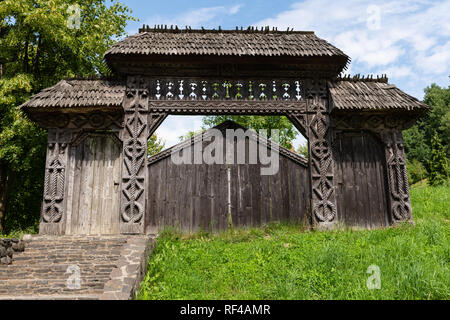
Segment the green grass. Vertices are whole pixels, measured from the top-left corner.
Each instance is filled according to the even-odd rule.
[[[0,238],[13,238],[20,239],[26,234],[38,234],[39,230],[39,225],[35,226],[31,226],[23,229],[19,229],[9,232],[11,233],[5,234],[1,234],[0,232]]]
[[[274,224],[258,229],[229,231],[215,235],[202,233],[192,236],[185,236],[172,232],[165,232],[158,241],[154,252],[149,261],[149,268],[140,290],[138,299],[345,299],[450,299],[449,259],[449,245],[450,185],[438,187],[416,186],[411,191],[415,225],[404,224],[399,227],[368,231],[334,231],[328,232],[300,231],[301,227],[296,225]],[[381,271],[381,290],[368,290],[366,283],[368,277],[367,270],[370,265],[378,265]]]

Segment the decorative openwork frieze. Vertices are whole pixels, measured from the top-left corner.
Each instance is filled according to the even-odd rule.
[[[394,222],[412,220],[412,214],[409,189],[406,166],[406,160],[404,148],[404,143],[401,131],[397,130],[388,130],[381,133],[381,137],[385,145],[388,176],[388,184],[390,196],[390,203],[391,215]]]
[[[273,101],[302,101],[304,93],[303,84],[301,80],[240,80],[188,79],[175,78],[171,79],[153,79],[149,80],[149,100],[182,100],[199,101],[220,100]]]
[[[65,179],[68,154],[67,150],[71,135],[70,131],[65,131],[57,129],[51,129],[48,133],[48,141],[46,167],[43,203],[41,215],[41,230],[44,230],[48,234],[60,234],[62,228],[61,224],[63,218],[64,210]]]
[[[124,234],[136,234],[143,233],[145,227],[144,222],[146,201],[145,200],[146,195],[144,191],[146,187],[147,175],[147,168],[145,164],[147,151],[147,140],[149,135],[148,120],[148,106],[149,84],[146,78],[136,77],[128,77],[126,95],[124,100],[125,124],[122,136],[123,140],[123,166],[121,196],[120,232]]]

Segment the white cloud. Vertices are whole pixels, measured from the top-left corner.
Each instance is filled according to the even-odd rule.
[[[151,25],[177,25],[181,27],[189,26],[193,28],[198,28],[205,25],[214,24],[216,28],[216,21],[224,16],[234,15],[237,14],[243,5],[239,4],[232,6],[219,6],[199,8],[194,9],[183,12],[183,13],[172,16],[162,16],[156,15],[151,17],[146,20],[146,24]]]
[[[156,131],[157,136],[161,138],[166,142],[165,146],[170,147],[180,142],[179,137],[184,135],[191,131],[196,131],[202,128],[202,116],[169,116],[161,125]]]
[[[418,85],[422,88],[431,83],[424,83],[424,79],[428,79],[434,75],[439,75],[439,79],[450,73],[450,21],[448,17],[450,10],[450,0],[440,1],[412,0],[383,0],[374,2],[373,0],[349,0],[345,1],[329,0],[307,0],[292,5],[290,9],[275,16],[255,23],[259,26],[277,26],[280,30],[291,26],[296,30],[314,30],[318,36],[327,40],[342,50],[352,58],[352,69],[359,73],[368,73],[383,70],[392,78],[398,78],[421,74],[414,82],[408,81],[405,87],[412,88],[415,92],[419,92]]]
[[[392,67],[381,69],[375,73],[378,74],[385,74],[389,75],[389,77],[397,78],[406,77],[412,76],[413,74],[411,67],[405,66],[390,66]]]

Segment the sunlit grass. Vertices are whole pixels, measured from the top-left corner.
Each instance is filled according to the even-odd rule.
[[[415,225],[405,224],[398,227],[371,231],[338,231],[324,232],[308,231],[296,225],[274,224],[258,229],[228,231],[217,235],[204,233],[191,236],[184,236],[175,232],[165,232],[158,241],[156,248],[149,261],[149,268],[139,295],[139,299],[450,299],[449,282],[449,244],[450,186],[432,187],[423,186],[412,187],[411,194]],[[368,290],[366,283],[368,277],[367,270],[370,265],[378,265],[381,271],[381,290]]]

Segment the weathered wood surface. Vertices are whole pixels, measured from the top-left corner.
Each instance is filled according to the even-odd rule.
[[[69,184],[67,202],[67,216],[65,233],[70,235],[83,234],[119,234],[119,212],[121,169],[121,143],[113,134],[92,133],[87,135],[78,142],[72,145],[70,149],[69,176]]]
[[[387,196],[386,187],[386,172],[384,156],[384,150],[380,142],[371,133],[361,132],[349,132],[338,135],[334,147],[335,161],[336,165],[335,169],[337,181],[337,200],[340,223],[350,227],[373,228],[384,227],[390,225],[389,221],[388,208],[386,200]]]
[[[280,154],[280,168],[277,174],[270,176],[262,176],[260,170],[261,164],[248,164],[248,139],[246,140],[246,164],[214,164],[210,165],[194,164],[185,164],[177,165],[173,163],[170,156],[163,158],[149,166],[148,210],[146,214],[147,232],[156,232],[166,227],[173,227],[186,232],[195,232],[201,230],[215,231],[227,229],[230,224],[236,227],[243,227],[260,226],[271,221],[303,221],[309,219],[307,212],[309,207],[309,199],[308,168],[304,165],[296,162]],[[230,189],[228,183],[228,169],[230,173]]]

